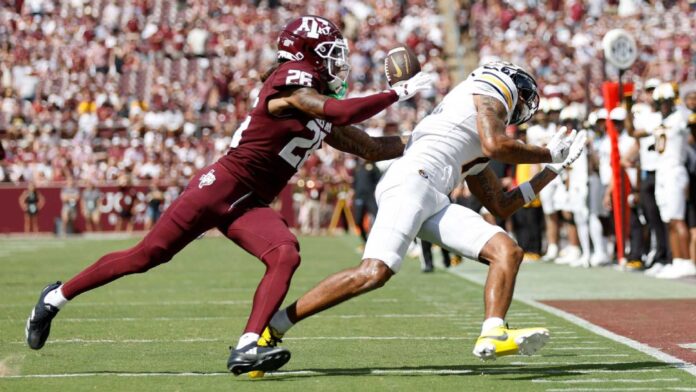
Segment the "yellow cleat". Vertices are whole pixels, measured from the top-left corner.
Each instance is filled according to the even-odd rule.
[[[258,346],[269,347],[276,347],[282,340],[283,334],[268,325],[263,331],[258,340],[257,343]],[[248,374],[249,378],[253,379],[262,378],[264,377],[265,373],[264,371],[249,371]]]
[[[497,357],[517,354],[524,355],[533,355],[547,343],[550,337],[549,329],[543,328],[535,328],[511,329],[506,326],[500,326],[489,330],[480,336],[477,341],[473,353],[475,356],[483,360],[495,360]]]

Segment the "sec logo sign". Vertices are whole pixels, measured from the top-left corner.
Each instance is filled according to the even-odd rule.
[[[615,29],[608,32],[604,37],[602,42],[605,58],[613,65],[622,70],[630,68],[637,58],[638,54],[638,51],[636,43],[634,39],[629,33],[622,29]]]

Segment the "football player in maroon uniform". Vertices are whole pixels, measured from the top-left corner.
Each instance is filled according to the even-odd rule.
[[[362,122],[396,102],[413,97],[418,91],[430,88],[430,79],[422,73],[386,91],[363,97],[339,100],[330,96],[344,92],[349,68],[347,61],[348,47],[340,31],[332,22],[317,16],[303,16],[290,22],[280,34],[278,41],[278,65],[266,74],[262,88],[248,116],[234,135],[231,147],[226,155],[194,176],[186,189],[142,240],[132,248],[108,254],[63,284],[57,282],[44,288],[26,324],[27,343],[33,350],[42,348],[49,334],[52,319],[68,301],[83,293],[106,284],[128,274],[141,273],[168,261],[190,242],[209,229],[216,228],[232,241],[261,260],[266,265],[266,271],[257,288],[248,322],[227,363],[228,369],[236,375],[254,370],[269,371],[277,369],[289,360],[290,354],[285,348],[256,346],[259,335],[285,297],[293,274],[300,262],[298,242],[281,216],[268,206],[311,153],[324,141],[339,150],[355,154],[371,161],[390,159],[400,156],[404,147],[399,137],[371,137],[359,129],[349,125]]]

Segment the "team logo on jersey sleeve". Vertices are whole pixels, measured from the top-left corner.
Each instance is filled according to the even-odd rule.
[[[212,185],[215,182],[216,178],[215,173],[214,175],[215,170],[211,169],[210,171],[202,175],[199,180],[199,186],[198,184],[199,189],[201,189],[206,186]]]

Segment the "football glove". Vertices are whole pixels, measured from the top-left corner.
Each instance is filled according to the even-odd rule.
[[[430,75],[422,72],[419,72],[408,80],[397,82],[390,88],[395,91],[398,96],[398,101],[404,101],[410,99],[418,92],[430,89],[433,81]]]
[[[561,127],[551,138],[547,145],[552,159],[552,163],[563,163],[568,156],[570,147],[577,134],[577,131],[573,129],[569,133],[566,127]]]
[[[581,154],[585,146],[587,138],[587,131],[580,131],[574,138],[568,150],[567,156],[563,162],[559,163],[554,163],[548,164],[545,166],[554,172],[554,173],[558,174],[572,164]]]

